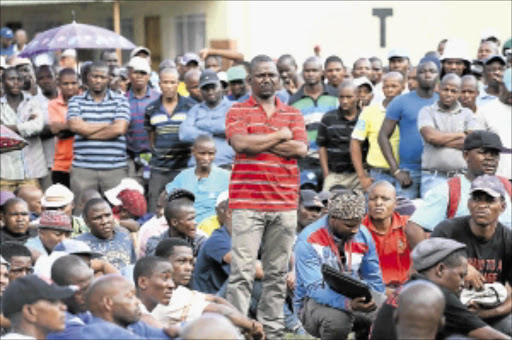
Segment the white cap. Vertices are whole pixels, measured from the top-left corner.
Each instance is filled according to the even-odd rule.
[[[227,84],[228,82],[228,80],[227,73],[223,71],[221,71],[217,73],[217,75],[219,79],[219,81],[223,82]]]
[[[46,65],[50,66],[53,65],[53,61],[51,57],[48,54],[44,53],[45,54],[40,54],[36,56],[33,60],[35,66],[38,67]]]
[[[486,40],[491,38],[495,38],[499,40],[499,34],[497,30],[493,28],[488,28],[484,30],[483,30],[481,34],[481,40]]]
[[[442,61],[448,59],[461,59],[471,64],[471,60],[469,57],[469,50],[468,46],[466,42],[462,40],[452,39],[453,40],[448,40],[445,46],[444,52],[440,59]]]
[[[133,71],[140,71],[149,74],[151,73],[151,68],[150,68],[148,60],[144,58],[135,56],[137,57],[135,57],[131,58],[130,63],[129,61],[128,67],[132,68]]]
[[[61,54],[61,58],[64,57],[70,57],[75,58],[77,57],[77,53],[75,49],[65,49]]]
[[[130,54],[130,58],[132,58],[138,54],[138,53],[143,52],[144,52],[150,56],[151,56],[151,53],[149,49],[143,46],[138,46],[132,50]]]
[[[368,85],[373,93],[374,86],[373,85],[369,79],[365,76],[363,76],[353,79],[353,82],[356,87],[359,87],[363,85]]]
[[[57,183],[57,184],[52,185],[45,191],[43,196],[41,200],[41,205],[44,207],[53,208],[57,208],[65,206],[71,203],[74,199],[74,195],[72,191],[71,191],[65,186],[61,184]]]
[[[4,56],[0,56],[0,68],[4,68],[3,69],[7,68],[6,61]]]
[[[30,59],[26,58],[19,57],[15,57],[13,63],[12,61],[12,66],[15,67],[17,67],[21,65],[32,65],[32,61],[31,63]]]
[[[7,262],[1,255],[0,257],[0,265],[7,265],[8,267],[9,263],[10,262]]]
[[[217,196],[215,207],[217,207],[223,202],[227,200],[228,200],[229,196],[229,191],[227,190],[222,192]]]
[[[117,197],[120,192],[126,189],[129,189],[138,191],[142,194],[144,194],[144,188],[135,180],[131,178],[125,178],[121,180],[119,185],[105,192],[105,196],[110,203],[114,206],[122,205],[122,203]]]

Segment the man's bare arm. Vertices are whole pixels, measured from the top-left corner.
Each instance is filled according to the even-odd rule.
[[[430,126],[420,128],[420,133],[425,141],[435,146],[441,146],[454,148],[462,150],[463,145],[466,134],[462,133],[453,133],[441,132]]]
[[[108,123],[90,123],[86,122],[81,118],[73,118],[68,121],[69,128],[72,132],[80,135],[87,138],[91,135],[111,125]]]
[[[127,130],[128,130],[129,122],[125,120],[115,120],[112,124],[88,136],[88,139],[95,140],[111,140],[116,138],[122,135],[126,134]]]
[[[271,148],[280,143],[292,139],[292,134],[291,130],[287,128],[282,129],[268,134],[235,134],[230,138],[229,142],[233,149],[238,153],[258,154],[263,152],[270,151]]]
[[[288,141],[282,142],[276,145],[270,149],[271,152],[279,156],[287,158],[304,158],[307,154],[307,145],[300,141],[290,140]]]

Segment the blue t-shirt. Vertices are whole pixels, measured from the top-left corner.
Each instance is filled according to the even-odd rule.
[[[212,169],[209,176],[206,178],[202,178],[199,180],[195,173],[195,168],[191,168],[184,170],[174,178],[174,180],[166,185],[167,192],[171,192],[175,188],[185,189],[191,192],[195,195],[195,201],[194,205],[196,214],[196,222],[199,223],[205,219],[216,214],[215,209],[215,205],[218,195],[229,188],[230,172],[214,165],[212,165]]]
[[[109,240],[100,239],[89,232],[76,237],[76,239],[87,243],[93,251],[103,254],[103,258],[110,263],[115,266],[118,270],[122,270],[126,266],[136,262],[136,257],[134,247],[128,232],[114,232],[114,236],[113,239]]]
[[[214,231],[208,239],[203,245],[196,260],[196,262],[192,283],[192,289],[205,293],[212,294],[216,294],[224,283],[228,278],[230,271],[230,265],[223,261],[224,256],[231,251],[231,236],[224,225]]]
[[[423,140],[419,132],[417,125],[417,119],[419,112],[423,107],[431,105],[438,100],[439,96],[435,93],[433,97],[429,99],[422,98],[416,94],[416,90],[406,94],[400,95],[393,99],[387,108],[386,113],[386,119],[394,120],[398,122],[400,137],[399,149],[400,167],[415,170],[421,170],[421,160],[423,149]]]

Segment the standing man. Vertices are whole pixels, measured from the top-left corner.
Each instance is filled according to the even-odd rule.
[[[23,29],[19,29],[15,31],[14,36],[15,45],[14,46],[14,53],[18,54],[19,52],[23,51],[26,46],[28,40],[26,31]]]
[[[512,116],[511,112],[512,108],[512,68],[508,68],[503,75],[500,87],[499,97],[491,102],[481,107],[479,114],[480,125],[487,130],[497,133],[501,138],[503,142],[504,150],[501,155],[501,160],[496,173],[510,180],[512,179],[512,159],[511,155],[512,145],[512,134],[511,130],[512,122]]]
[[[479,95],[477,98],[477,105],[482,106],[493,101],[495,99],[499,97],[500,91],[500,85],[503,80],[502,80],[507,63],[504,57],[498,55],[494,55],[487,58],[484,62],[484,72],[483,72],[485,83],[488,85],[481,90]]]
[[[0,50],[0,55],[5,57],[9,57],[14,54],[14,45],[13,41],[14,37],[13,31],[10,28],[6,27],[2,27],[0,31],[0,37],[1,41]]]
[[[353,131],[351,136],[350,147],[350,152],[352,163],[358,175],[359,181],[364,190],[368,191],[373,181],[386,180],[395,185],[396,181],[389,171],[389,166],[381,151],[378,141],[378,135],[386,114],[386,109],[391,101],[403,91],[403,76],[397,72],[389,72],[383,78],[383,90],[385,97],[383,101],[369,106],[363,110]],[[390,140],[395,158],[398,154],[399,134],[396,130]],[[367,139],[369,147],[366,162],[369,168],[369,174],[364,167],[362,147]]]
[[[409,91],[407,87],[408,81],[408,73],[410,66],[409,53],[405,50],[401,48],[397,48],[389,51],[388,56],[389,67],[389,71],[393,71],[401,73],[403,77],[404,86],[405,94]]]
[[[314,171],[319,178],[320,174],[319,148],[317,142],[317,136],[324,114],[336,109],[338,105],[337,98],[337,90],[329,85],[322,83],[323,66],[321,60],[317,57],[310,57],[304,62],[302,73],[304,80],[304,85],[289,99],[288,104],[300,110],[304,118],[307,131],[308,140],[310,144],[307,157],[299,161],[300,171]]]
[[[130,116],[131,114],[130,124],[126,133],[126,142],[128,158],[128,176],[135,179],[141,184],[144,182],[143,177],[143,167],[148,164],[150,148],[149,137],[147,132],[144,128],[144,120],[146,107],[153,102],[159,97],[159,93],[149,86],[149,82],[151,71],[150,66],[147,59],[140,57],[133,57],[130,61],[128,66],[129,70],[129,77],[131,85],[130,89],[126,94],[130,107]]]
[[[47,168],[40,137],[39,135],[43,129],[43,115],[38,101],[34,98],[21,90],[22,83],[19,72],[14,68],[9,68],[4,71],[2,78],[5,91],[5,95],[0,99],[0,123],[25,138],[29,145],[20,150],[0,154],[0,189],[3,190],[13,191],[21,186],[32,186],[39,187],[38,178],[44,177],[47,173]]]
[[[93,63],[88,74],[88,90],[81,95],[75,96],[70,100],[67,118],[70,130],[76,134],[73,152],[74,156],[71,173],[71,189],[77,197],[81,197],[81,193],[87,189],[95,189],[104,192],[118,185],[121,180],[127,176],[126,134],[130,120],[129,104],[127,98],[108,89],[109,78],[107,65],[102,63]]]
[[[74,70],[70,69],[62,69],[58,77],[59,96],[55,99],[51,100],[48,105],[48,112],[49,126],[53,134],[57,136],[55,148],[54,160],[52,170],[52,181],[54,184],[59,183],[69,188],[70,186],[70,171],[73,159],[73,152],[74,134],[70,131],[66,119],[68,108],[68,103],[71,98],[79,93],[78,77]]]
[[[350,157],[350,137],[358,119],[360,112],[357,103],[357,89],[355,84],[350,80],[345,80],[338,88],[338,95],[339,107],[326,113],[321,120],[316,141],[319,147],[320,161],[321,169],[324,180],[323,190],[328,192],[333,185],[342,185],[351,189],[361,186]],[[366,154],[367,148],[362,152]]]
[[[147,106],[144,118],[144,126],[148,132],[152,155],[149,165],[151,170],[148,188],[148,211],[153,212],[156,210],[157,199],[165,185],[174,179],[182,169],[186,168],[190,157],[190,143],[179,141],[179,127],[186,118],[188,112],[193,105],[192,100],[179,94],[178,91],[179,75],[177,69],[173,68],[164,68],[159,71],[160,87],[163,93],[159,98]]]
[[[398,182],[397,187],[397,195],[413,199],[420,197],[421,169],[421,156],[423,149],[423,141],[417,127],[417,119],[419,111],[425,106],[431,105],[438,100],[438,95],[434,92],[434,88],[437,82],[439,71],[437,66],[433,61],[427,60],[423,60],[419,65],[417,71],[417,76],[419,85],[416,91],[401,95],[396,98],[391,102],[386,111],[386,117],[380,129],[378,140],[383,154],[390,167],[390,172]],[[399,152],[400,163],[398,163],[393,153],[390,138],[398,125],[400,135]]]
[[[279,79],[277,69],[271,58],[260,54],[251,61],[250,74],[248,79],[253,93],[248,101],[235,104],[229,112],[226,121],[226,137],[237,153],[230,185],[229,206],[233,211],[233,259],[227,292],[227,299],[245,315],[248,311],[258,251],[262,242],[263,246],[261,256],[264,274],[262,298],[258,307],[258,318],[262,323],[269,338],[282,338],[284,329],[283,318],[283,305],[286,293],[285,275],[287,271],[296,229],[299,174],[296,159],[305,156],[307,151],[307,140],[303,118],[299,111],[285,105],[274,95]],[[245,190],[246,187],[258,188],[259,193],[255,196],[253,192]],[[261,181],[263,175],[267,180]]]
[[[231,94],[227,98],[232,101],[243,102],[249,98],[250,94],[247,90],[247,85],[246,80],[247,74],[244,66],[238,65],[228,69],[227,74],[227,78]]]
[[[459,99],[461,106],[470,109],[478,117],[478,107],[476,103],[476,99],[479,93],[478,82],[475,76],[471,75],[466,75],[461,78],[461,94]]]
[[[304,82],[302,78],[299,76],[297,64],[293,56],[289,54],[284,54],[279,57],[277,61],[277,68],[279,72],[279,75],[283,84],[284,89],[283,93],[286,92],[288,98],[296,93],[298,89],[302,86]]]
[[[461,79],[455,74],[450,73],[444,76],[440,84],[439,100],[433,104],[422,108],[418,114],[418,128],[425,144],[422,155],[421,195],[423,199],[428,191],[458,174],[462,174],[465,170],[465,162],[462,152],[464,141],[467,134],[476,129],[477,123],[473,113],[468,109],[462,107],[458,100],[461,92]]]
[[[344,66],[341,58],[335,55],[334,55],[327,58],[324,64],[324,70],[325,68],[324,75],[327,80],[327,84],[335,88],[339,86],[344,79]]]
[[[213,164],[230,168],[233,162],[234,156],[234,152],[232,148],[228,143],[225,136],[226,126],[226,114],[234,103],[223,97],[223,89],[217,74],[211,70],[204,70],[201,75],[199,87],[201,91],[204,102],[196,105],[190,109],[184,122],[180,125],[179,132],[180,141],[189,143],[193,143],[198,136],[205,134],[214,137],[217,154]],[[195,164],[195,159],[191,158],[188,165],[191,166]]]
[[[188,91],[188,97],[194,104],[201,103],[203,100],[199,86],[199,82],[201,74],[200,70],[196,68],[192,68],[184,74],[184,83],[186,87],[186,91]]]

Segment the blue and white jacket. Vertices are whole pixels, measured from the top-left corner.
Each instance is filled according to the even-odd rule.
[[[323,279],[321,267],[324,263],[340,270],[335,248],[337,241],[327,227],[328,216],[324,216],[304,229],[300,234],[295,245],[295,258],[297,283],[294,300],[295,310],[299,311],[303,306],[306,298],[312,298],[318,303],[342,310],[349,310],[350,299],[330,289]],[[345,272],[369,285],[376,292],[384,293],[385,289],[379,264],[378,255],[371,235],[365,226],[361,225],[359,231],[352,239],[345,242],[344,248],[346,257]]]

